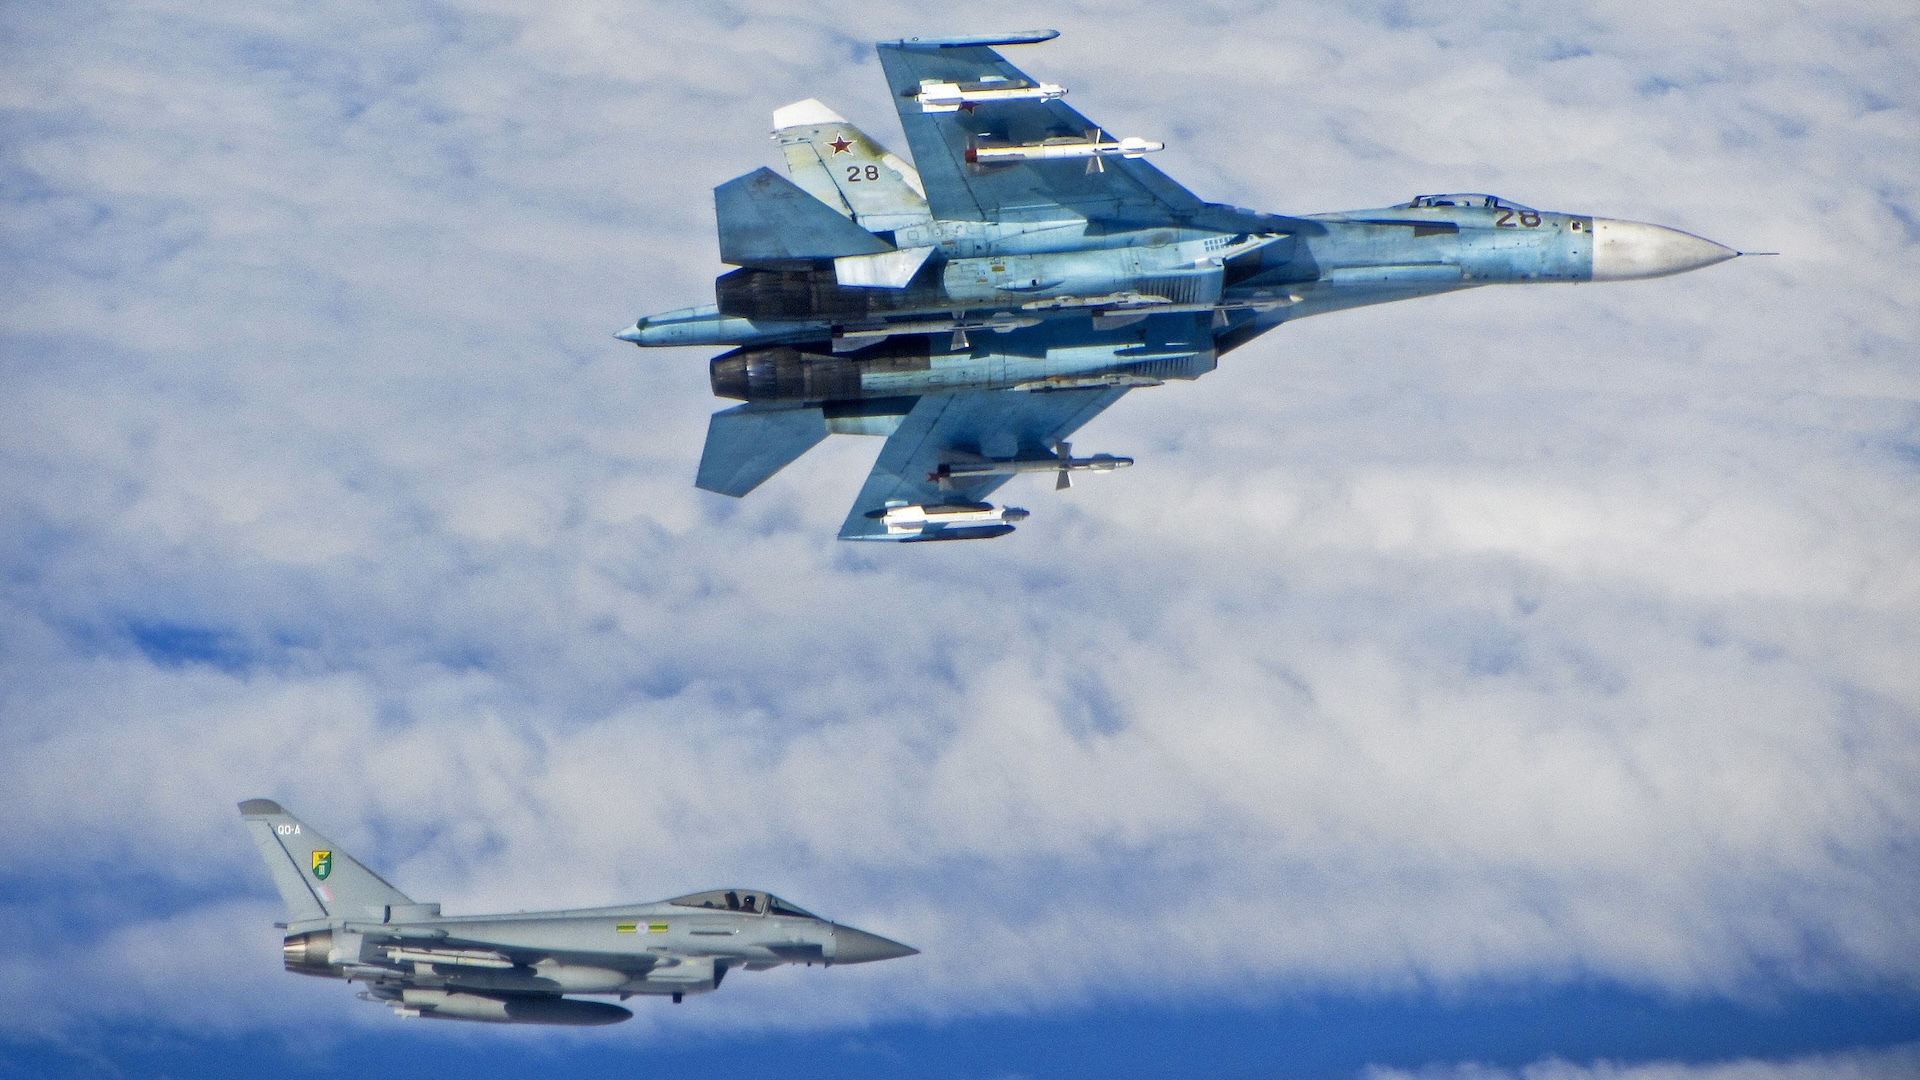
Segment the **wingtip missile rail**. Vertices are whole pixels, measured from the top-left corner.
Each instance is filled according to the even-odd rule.
[[[994,47],[1027,44],[1037,44],[1052,40],[1060,36],[1060,31],[1051,29],[1038,29],[995,35],[981,35],[946,37],[912,37],[879,44],[906,49],[929,50],[956,48]]]

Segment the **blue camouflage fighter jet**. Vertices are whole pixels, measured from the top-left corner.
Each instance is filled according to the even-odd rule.
[[[713,393],[745,403],[712,416],[696,485],[740,498],[832,433],[885,436],[886,442],[839,535],[848,540],[922,541],[985,538],[1008,534],[1028,512],[984,501],[1014,474],[1051,472],[1065,488],[1073,472],[1117,470],[1131,458],[1073,455],[1068,437],[1129,391],[1211,372],[1221,356],[1285,322],[1314,314],[1495,284],[1602,281],[1662,276],[1718,263],[1740,253],[1690,234],[1655,225],[1534,209],[1488,194],[1427,194],[1391,207],[1293,218],[1201,201],[1144,159],[1163,145],[1137,137],[1115,138],[1064,103],[1065,88],[1028,77],[994,49],[1054,39],[1054,30],[1001,36],[884,42],[877,47],[914,161],[910,166],[815,99],[786,106],[773,116],[788,175],[761,168],[714,189],[721,259],[736,268],[716,280],[716,303],[647,317],[616,336],[642,346],[735,346],[710,361]]]

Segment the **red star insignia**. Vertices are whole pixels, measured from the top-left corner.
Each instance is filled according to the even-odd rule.
[[[837,135],[836,139],[828,144],[832,147],[835,155],[849,152],[852,145],[843,135]]]

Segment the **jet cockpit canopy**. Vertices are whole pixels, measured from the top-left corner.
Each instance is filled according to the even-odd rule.
[[[768,914],[820,919],[816,916],[771,894],[755,890],[725,889],[691,894],[668,901],[672,905],[756,914]]]
[[[1404,208],[1441,208],[1460,207],[1506,209],[1518,211],[1529,211],[1533,209],[1484,193],[1457,193],[1451,194],[1416,195],[1409,203],[1399,204]]]

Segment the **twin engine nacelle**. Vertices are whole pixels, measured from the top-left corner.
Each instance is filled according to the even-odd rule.
[[[754,349],[739,349],[714,357],[710,363],[710,385],[715,396],[745,401],[831,401],[863,398],[863,371],[924,370],[930,367],[930,353],[924,338],[887,342],[883,356],[858,362],[841,355],[807,352],[788,346]]]
[[[716,306],[720,316],[757,322],[828,322],[845,326],[908,317],[949,317],[957,313],[1005,310],[1016,315],[1066,309],[1109,307],[1123,296],[1133,303],[1194,309],[1217,304],[1225,284],[1225,264],[1274,243],[1276,236],[1246,236],[1077,251],[997,255],[931,260],[900,288],[878,288],[842,282],[833,268],[783,268],[744,266],[715,279]]]

